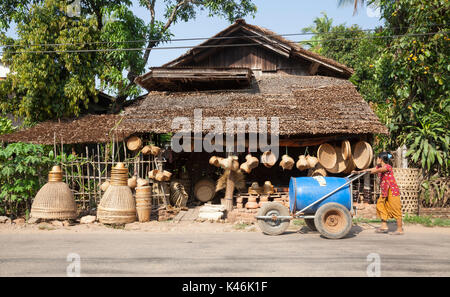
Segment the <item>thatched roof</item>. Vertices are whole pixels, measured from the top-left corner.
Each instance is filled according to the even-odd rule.
[[[269,122],[271,117],[279,117],[279,131],[281,135],[316,134],[364,134],[387,133],[387,129],[379,120],[351,83],[346,80],[328,77],[313,76],[275,75],[262,77],[259,81],[254,81],[251,89],[241,90],[190,92],[152,92],[144,99],[127,108],[123,113],[124,119],[120,127],[126,131],[143,132],[152,131],[158,133],[178,132],[171,127],[173,119],[177,117],[187,117],[194,126],[194,109],[201,109],[203,118],[208,117],[219,117],[225,125],[227,117],[257,118],[266,116]]]
[[[219,117],[225,126],[226,117],[258,118],[263,117],[268,118],[270,134],[270,117],[279,117],[279,134],[285,136],[300,135],[371,134],[383,133],[387,135],[388,130],[380,121],[352,84],[345,79],[317,76],[273,75],[254,80],[251,88],[243,90],[225,90],[194,92],[152,92],[131,104],[119,115],[89,115],[72,121],[54,122],[45,122],[28,129],[10,134],[0,136],[0,141],[13,142],[26,142],[46,144],[53,144],[55,136],[58,143],[92,143],[110,141],[113,133],[116,140],[121,140],[135,133],[147,132],[160,133],[178,132],[178,129],[172,129],[173,118],[184,117],[189,119],[193,129],[194,109],[201,109],[203,118],[210,117]]]
[[[48,121],[40,123],[30,128],[4,135],[0,135],[0,141],[11,142],[22,142],[51,145],[55,142],[58,144],[62,142],[65,143],[102,143],[110,141],[113,133],[117,139],[122,139],[129,135],[125,135],[120,131],[114,129],[120,122],[122,117],[120,115],[106,114],[102,115],[88,115],[75,119],[67,119],[59,121]]]
[[[188,51],[179,57],[161,66],[164,67],[177,67],[184,66],[190,61],[195,60],[200,56],[206,56],[209,54],[214,54],[217,49],[213,46],[229,45],[235,41],[228,42],[226,38],[232,36],[238,36],[245,40],[258,44],[282,55],[290,57],[295,56],[320,65],[326,68],[337,76],[345,78],[349,78],[353,73],[353,69],[335,61],[303,48],[300,44],[293,42],[268,29],[259,26],[248,24],[243,19],[239,19],[234,23],[214,36]]]

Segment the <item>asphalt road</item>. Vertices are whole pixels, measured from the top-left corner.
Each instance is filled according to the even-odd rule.
[[[79,268],[82,276],[367,276],[367,270],[374,272],[379,271],[381,276],[450,276],[450,235],[435,232],[407,233],[402,236],[376,234],[371,230],[360,231],[356,230],[355,234],[347,238],[339,240],[326,240],[317,233],[300,234],[295,232],[289,232],[280,236],[266,236],[258,232],[200,233],[194,234],[134,232],[102,233],[79,233],[61,234],[46,232],[35,234],[0,234],[0,276],[66,276],[67,267],[72,263],[67,261],[68,254],[75,253],[80,256]],[[367,256],[372,253],[376,255],[368,260]],[[372,262],[377,258],[379,254],[379,262]]]

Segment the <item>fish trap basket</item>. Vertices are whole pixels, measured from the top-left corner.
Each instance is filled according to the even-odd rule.
[[[60,166],[54,166],[52,170],[49,174],[48,182],[39,190],[33,202],[30,215],[35,218],[48,219],[75,219],[77,215],[77,209],[73,194],[68,185],[62,181],[62,172]]]
[[[134,222],[136,219],[136,203],[131,191],[127,184],[128,184],[127,178],[128,170],[124,167],[123,163],[119,163],[112,171],[111,178],[111,184],[107,189],[99,203],[97,215],[99,222],[107,224],[122,224]]]

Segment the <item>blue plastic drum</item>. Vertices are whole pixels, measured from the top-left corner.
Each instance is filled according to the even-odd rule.
[[[300,177],[294,178],[293,176],[290,180],[289,189],[290,210],[293,212],[298,211],[318,200],[325,195],[345,184],[349,180],[345,178],[333,177]],[[351,183],[330,196],[324,200],[304,211],[305,214],[313,214],[323,205],[327,203],[334,202],[341,204],[347,208],[350,212],[352,206],[351,187],[350,189]]]

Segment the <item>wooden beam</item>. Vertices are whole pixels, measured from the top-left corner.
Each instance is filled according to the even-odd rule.
[[[309,75],[315,75],[317,72],[320,65],[319,63],[313,62],[312,62],[310,66],[308,71]]]

